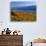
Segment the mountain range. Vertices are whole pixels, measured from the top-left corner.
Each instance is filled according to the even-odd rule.
[[[11,11],[22,11],[29,12],[36,11],[36,6],[27,6],[23,7],[13,7],[12,6]]]

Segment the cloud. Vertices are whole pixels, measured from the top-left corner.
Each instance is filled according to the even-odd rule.
[[[11,7],[18,7],[29,6],[36,5],[36,2],[11,2]]]

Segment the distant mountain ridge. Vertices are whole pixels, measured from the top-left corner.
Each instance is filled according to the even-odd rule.
[[[23,7],[19,7],[17,8],[15,7],[11,8],[11,11],[36,11],[36,6],[27,6]]]

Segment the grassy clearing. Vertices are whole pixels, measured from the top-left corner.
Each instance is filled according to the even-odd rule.
[[[11,14],[11,21],[36,21],[36,12],[14,12],[14,14]]]

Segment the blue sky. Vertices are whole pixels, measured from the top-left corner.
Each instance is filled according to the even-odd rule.
[[[29,1],[31,2],[28,1],[24,2],[26,1],[21,2],[23,1],[19,2],[11,2],[11,7],[20,7],[29,6],[36,5],[36,2],[33,2]]]

